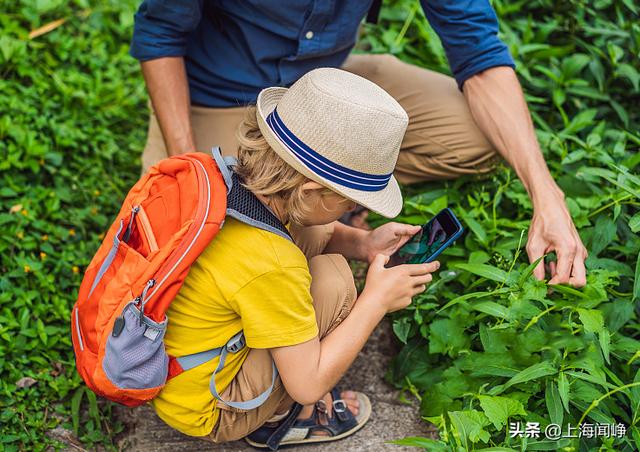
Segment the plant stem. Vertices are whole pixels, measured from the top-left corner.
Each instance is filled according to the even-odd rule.
[[[402,28],[397,37],[394,43],[394,47],[399,46],[415,16],[418,6],[417,1],[412,7],[407,18],[404,23]]]
[[[633,197],[633,195],[629,194],[625,196],[623,196],[623,197],[613,201],[597,209],[593,212],[588,215],[587,218],[590,218],[595,215],[607,209],[612,206],[617,204],[625,200]]]
[[[606,393],[602,396],[592,402],[588,408],[583,414],[578,423],[578,425],[581,425],[583,420],[590,411],[594,408],[603,400],[611,395],[615,393],[631,387],[640,386],[640,382],[634,382],[617,388]]]

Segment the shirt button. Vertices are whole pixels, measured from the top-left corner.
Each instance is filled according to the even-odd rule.
[[[314,35],[313,31],[307,31],[305,35],[306,39],[313,39]]]

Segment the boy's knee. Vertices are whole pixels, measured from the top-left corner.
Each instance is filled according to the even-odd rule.
[[[309,260],[309,267],[312,278],[311,292],[321,337],[327,334],[341,322],[350,312],[356,299],[356,288],[352,272],[346,259],[341,254],[325,254],[316,256]]]

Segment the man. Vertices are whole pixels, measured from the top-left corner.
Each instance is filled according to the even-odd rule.
[[[199,150],[208,151],[212,145],[219,144],[227,155],[236,150],[235,130],[242,118],[244,105],[255,102],[259,90],[272,85],[288,86],[311,69],[324,66],[339,67],[373,81],[394,97],[408,113],[410,121],[394,174],[404,184],[490,171],[497,152],[513,167],[532,200],[534,212],[526,247],[531,262],[554,250],[558,261],[550,266],[550,284],[568,283],[580,288],[586,281],[584,261],[587,255],[564,201],[564,195],[551,176],[539,148],[526,103],[507,48],[497,37],[497,18],[487,0],[448,1],[442,0],[420,0],[425,14],[442,41],[455,79],[407,64],[390,55],[349,55],[355,43],[360,22],[369,9],[372,1],[290,0],[276,2],[264,0],[144,0],[136,16],[131,54],[140,60],[153,107],[147,144],[143,156],[143,170],[166,156]],[[544,265],[541,261],[533,273],[539,280],[545,277]],[[335,225],[335,234],[347,233],[349,226]]]

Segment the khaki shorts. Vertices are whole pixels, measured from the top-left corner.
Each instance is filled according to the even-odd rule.
[[[493,169],[497,160],[497,153],[474,122],[463,94],[458,90],[455,80],[450,77],[405,63],[390,55],[350,55],[342,68],[363,77],[379,85],[398,101],[409,115],[409,125],[402,145],[394,174],[400,183],[406,184],[430,180],[448,179],[467,174],[485,173]],[[224,155],[237,155],[235,132],[244,115],[244,107],[222,108],[210,108],[191,106],[191,120],[196,148],[203,152],[209,152],[213,146],[220,146]],[[168,156],[159,125],[152,111],[150,116],[148,138],[142,158],[143,173],[156,162]]]

